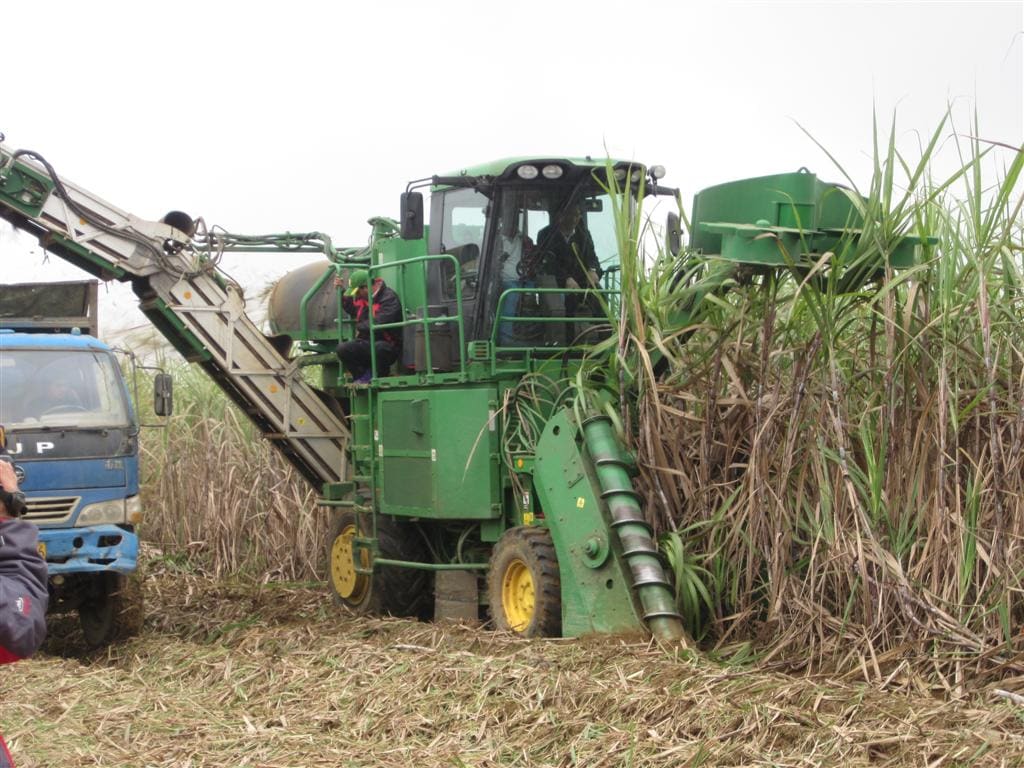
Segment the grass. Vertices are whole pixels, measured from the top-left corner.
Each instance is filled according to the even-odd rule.
[[[260,437],[250,422],[200,369],[183,364],[169,365],[175,379],[175,412],[163,428],[144,428],[142,438],[142,492],[146,519],[141,536],[171,555],[185,554],[193,565],[215,575],[258,574],[267,579],[314,579],[321,576],[328,522],[315,505],[315,496],[305,481]],[[140,387],[140,402],[147,403],[149,382]]]
[[[320,591],[294,585],[215,580],[150,561],[146,586],[148,608],[145,634],[113,650],[89,655],[56,630],[45,653],[6,669],[0,679],[0,723],[20,768],[55,765],[152,766],[385,766],[651,766],[802,765],[901,766],[936,765],[1011,766],[1024,759],[1019,708],[984,687],[954,701],[937,701],[927,689],[904,688],[896,675],[883,691],[855,679],[797,677],[674,658],[643,640],[619,637],[534,641],[457,625],[348,617],[325,602]]]
[[[705,291],[703,277],[724,284],[699,254],[688,255],[689,282],[666,279],[668,255],[629,251],[637,284],[625,293],[620,359],[631,385],[616,396],[638,425],[628,436],[639,457],[649,518],[659,531],[685,531],[691,562],[687,602],[693,605],[693,578],[701,578],[714,606],[701,629],[717,652],[726,653],[736,639],[754,641],[762,657],[798,668],[846,670],[880,681],[902,669],[957,692],[969,681],[1023,673],[1021,575],[1024,571],[1024,481],[1019,456],[1024,437],[1022,300],[1021,174],[1024,154],[1000,146],[1005,165],[994,183],[984,179],[992,150],[975,139],[965,140],[944,120],[913,162],[896,151],[894,124],[887,141],[876,140],[874,176],[861,194],[850,191],[864,218],[863,235],[820,259],[822,279],[813,284],[805,275],[735,273],[725,278],[731,291]],[[937,235],[939,243],[924,248],[918,267],[898,273],[884,264],[902,234]],[[962,169],[940,183],[931,180],[931,155],[951,132],[961,151]],[[686,307],[691,321],[682,334],[665,307]],[[843,280],[843,274],[867,275],[881,266],[883,276],[853,287]],[[625,217],[620,228],[637,244],[635,220]],[[668,364],[664,374],[653,377],[651,359],[661,356]]]

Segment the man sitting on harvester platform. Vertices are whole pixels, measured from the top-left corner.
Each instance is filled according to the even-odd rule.
[[[356,339],[338,344],[337,354],[344,366],[352,375],[356,384],[368,384],[374,374],[371,368],[370,315],[369,310],[371,306],[375,325],[384,325],[403,321],[401,299],[379,277],[373,280],[372,299],[368,285],[369,277],[367,270],[358,269],[350,274],[348,285],[342,297],[342,308],[356,321]],[[374,351],[378,375],[387,375],[391,367],[401,356],[402,340],[400,329],[382,329],[375,331]]]

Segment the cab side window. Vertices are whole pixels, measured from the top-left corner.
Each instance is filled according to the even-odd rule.
[[[452,254],[458,261],[461,269],[463,298],[474,296],[478,290],[477,277],[485,232],[487,208],[489,201],[486,196],[472,189],[454,189],[442,193],[443,199],[440,206],[437,200],[432,201],[432,224],[430,234],[431,252]],[[441,299],[452,300],[457,296],[454,269],[450,262],[439,262]]]

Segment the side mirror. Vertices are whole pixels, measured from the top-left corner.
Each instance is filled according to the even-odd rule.
[[[674,212],[667,213],[666,232],[666,247],[669,253],[673,256],[678,256],[681,249],[681,224],[679,215]]]
[[[424,206],[423,195],[418,192],[409,192],[401,194],[400,235],[403,240],[417,240],[423,238],[424,228]]]
[[[165,417],[169,417],[173,411],[173,377],[169,374],[163,373],[159,373],[154,376],[153,390],[154,392],[154,411],[158,416]]]

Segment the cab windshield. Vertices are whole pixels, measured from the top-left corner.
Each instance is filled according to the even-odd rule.
[[[560,346],[596,340],[581,338],[587,327],[595,326],[607,314],[609,301],[615,302],[620,260],[613,205],[609,194],[603,191],[544,187],[540,188],[506,188],[499,197],[497,229],[492,240],[490,259],[496,278],[491,281],[500,289],[495,292],[495,314],[505,319],[498,323],[497,343],[499,347],[522,346]],[[529,322],[521,318],[547,318]]]
[[[118,367],[110,354],[89,350],[76,351],[41,349],[0,349],[0,423],[10,429],[124,427],[130,424],[129,412]]]

